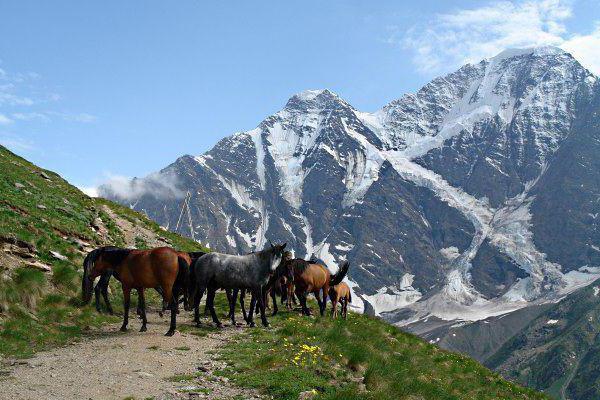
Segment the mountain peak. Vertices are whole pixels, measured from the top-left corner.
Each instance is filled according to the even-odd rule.
[[[345,107],[350,107],[348,103],[343,100],[339,96],[328,89],[319,89],[315,90],[306,90],[293,95],[288,101],[285,108],[288,109],[298,109],[302,110],[313,109],[321,109]]]
[[[567,52],[560,48],[555,46],[548,45],[544,46],[537,46],[525,48],[510,48],[506,49],[499,53],[495,56],[486,60],[491,61],[495,61],[497,62],[502,60],[525,55],[547,56],[554,55],[558,55],[567,54]]]

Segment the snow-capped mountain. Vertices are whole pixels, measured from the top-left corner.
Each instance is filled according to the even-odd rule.
[[[183,156],[158,173],[132,182],[135,197],[107,185],[100,188],[101,195],[133,206],[172,230],[181,217],[182,193],[191,192],[190,213],[196,238],[219,251],[242,253],[263,247],[268,239],[287,242],[299,257],[317,256],[333,269],[341,259],[351,261],[350,282],[358,300],[356,305],[404,326],[433,316],[443,320],[476,320],[512,311],[533,303],[554,301],[600,277],[600,236],[596,221],[600,208],[600,170],[597,158],[600,142],[598,120],[600,87],[596,79],[569,54],[553,47],[511,50],[431,81],[416,93],[403,96],[374,113],[361,112],[328,90],[308,90],[292,97],[282,110],[266,118],[257,128],[222,139],[213,149],[200,156]],[[190,235],[188,224],[180,224],[177,232]]]

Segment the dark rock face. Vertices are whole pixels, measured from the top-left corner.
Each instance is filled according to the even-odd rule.
[[[590,94],[583,92],[578,100],[579,111],[570,134],[549,164],[545,173],[534,190],[535,198],[531,207],[533,231],[536,246],[547,255],[550,260],[560,264],[567,270],[583,266],[600,266],[600,222],[597,218],[600,214],[599,190],[600,186],[600,88],[597,84]]]
[[[498,312],[494,304],[550,299],[563,295],[582,283],[564,275],[569,271],[600,266],[600,238],[596,224],[600,186],[598,101],[600,90],[592,76],[568,54],[556,49],[545,49],[513,50],[433,80],[414,94],[408,94],[372,114],[360,112],[328,90],[306,91],[293,96],[282,110],[266,118],[256,129],[226,137],[207,153],[197,157],[183,156],[157,174],[176,178],[154,190],[139,190],[162,180],[148,177],[136,181],[135,195],[127,196],[106,186],[100,190],[105,196],[134,206],[168,228],[190,235],[186,214],[177,228],[184,194],[190,191],[190,211],[195,237],[219,252],[244,253],[264,247],[268,239],[285,242],[301,257],[316,256],[332,267],[345,258],[352,264],[349,276],[355,287],[358,305],[403,323],[398,317],[430,314],[440,319],[479,318]],[[469,311],[472,304],[483,305],[474,318]],[[392,312],[407,306],[411,311]]]
[[[518,267],[515,262],[492,246],[486,239],[472,261],[472,265],[471,274],[474,287],[481,293],[488,298],[498,297],[504,294],[518,279],[527,277],[527,273]]]

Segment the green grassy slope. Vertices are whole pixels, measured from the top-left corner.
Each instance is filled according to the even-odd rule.
[[[197,250],[201,247],[192,241],[175,234],[161,230],[157,224],[140,214],[106,200],[90,198],[68,183],[56,174],[42,169],[17,156],[0,145],[0,354],[7,356],[27,356],[39,349],[52,345],[63,344],[84,333],[87,328],[106,322],[109,318],[98,314],[89,307],[79,308],[79,296],[81,265],[85,254],[89,249],[108,244],[132,246],[118,225],[119,220],[139,228],[145,234],[135,238],[137,242],[149,241],[148,237],[163,238],[164,243],[183,250]],[[52,268],[49,272],[41,270],[44,266]],[[59,254],[58,258],[52,255],[51,251]]]
[[[66,343],[86,333],[88,328],[107,322],[110,318],[96,313],[91,306],[79,307],[79,286],[82,260],[87,249],[107,244],[127,245],[142,244],[153,245],[161,240],[183,250],[199,249],[198,244],[166,231],[140,214],[105,200],[89,198],[57,175],[43,170],[0,147],[0,255],[0,355],[7,357],[26,357],[41,349]],[[352,314],[347,321],[324,318],[306,318],[293,313],[282,312],[272,320],[272,329],[255,328],[246,330],[222,350],[221,357],[227,360],[230,367],[222,372],[238,384],[259,388],[279,398],[296,399],[300,392],[313,390],[318,398],[337,399],[543,399],[543,395],[510,383],[469,358],[439,349],[378,319]],[[204,335],[215,330],[182,325],[180,329]],[[28,264],[47,264],[52,271],[44,272]],[[50,251],[66,256],[64,260],[56,259]],[[225,307],[221,295],[219,308],[223,311]],[[115,290],[112,296],[118,299],[119,290]],[[136,228],[126,232],[124,226]]]
[[[598,377],[600,354],[600,299],[597,288],[600,281],[596,281],[594,284],[576,291],[551,307],[529,323],[527,327],[507,341],[485,364],[513,380],[546,392],[556,399],[569,398],[588,400],[600,398],[600,382]]]
[[[238,384],[261,389],[279,399],[297,399],[300,392],[312,391],[321,399],[546,399],[543,394],[512,384],[468,357],[443,350],[413,335],[404,332],[380,319],[358,314],[350,314],[348,320],[332,320],[329,316],[312,318],[303,317],[294,312],[283,312],[271,319],[272,329],[255,328],[222,351],[221,356],[231,366],[221,373]]]

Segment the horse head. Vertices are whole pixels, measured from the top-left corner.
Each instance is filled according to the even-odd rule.
[[[83,265],[84,271],[82,281],[82,299],[85,304],[90,302],[92,296],[94,279],[106,271],[112,270],[122,262],[125,257],[129,254],[130,250],[111,246],[107,246],[96,249],[89,253],[84,260]]]
[[[281,245],[274,245],[269,241],[271,245],[271,267],[270,265],[271,272],[274,272],[279,266],[284,256],[284,250],[287,244],[288,243],[284,243]]]
[[[96,261],[101,253],[101,249],[96,249],[88,253],[83,262],[82,294],[82,299],[84,304],[88,304],[92,297],[93,286],[93,282],[95,278],[95,267]]]

